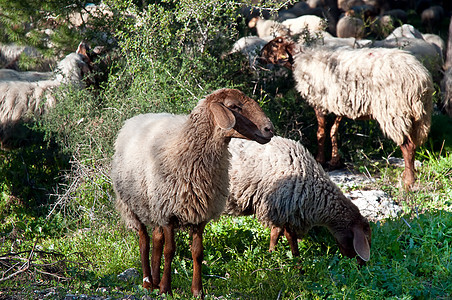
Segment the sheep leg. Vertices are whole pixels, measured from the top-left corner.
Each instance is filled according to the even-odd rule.
[[[329,163],[329,167],[336,168],[340,166],[340,155],[338,149],[338,131],[341,120],[342,120],[342,116],[336,116],[334,123],[331,128],[330,133],[332,148],[332,154],[331,159]]]
[[[405,189],[409,190],[414,183],[415,181],[415,168],[414,164],[415,160],[415,154],[416,146],[410,138],[409,138],[405,140],[405,141],[401,146],[400,145],[403,156],[405,165],[405,169],[403,175],[404,185]]]
[[[279,238],[282,234],[283,233],[283,229],[281,227],[273,226],[271,230],[270,237],[270,241],[269,252],[273,252],[275,249],[275,247],[278,242]]]
[[[288,242],[291,249],[292,254],[294,257],[299,256],[300,256],[298,245],[298,238],[296,233],[290,229],[286,227],[285,226],[284,233],[284,234]]]
[[[318,125],[317,136],[318,146],[318,150],[316,158],[317,162],[318,162],[323,165],[325,162],[325,141],[326,137],[325,133],[326,129],[326,120],[325,116],[323,112],[317,109],[315,109],[314,108],[317,119]]]
[[[151,263],[152,276],[152,280],[153,288],[157,288],[159,286],[160,282],[160,271],[161,259],[163,251],[164,241],[164,236],[162,228],[163,227],[157,226],[154,228],[153,235],[153,243]]]
[[[174,231],[174,223],[170,223],[167,225],[163,226],[164,244],[164,267],[163,274],[162,278],[160,282],[160,291],[159,289],[160,294],[169,293],[171,294],[171,264],[175,254],[176,248],[175,238]]]
[[[147,289],[152,288],[152,283],[150,282],[151,274],[149,259],[150,243],[150,238],[147,232],[147,228],[144,224],[140,223],[139,228],[138,234],[139,236],[139,245],[141,261],[143,273],[143,288]]]
[[[202,277],[201,270],[202,272],[203,249],[203,235],[204,229],[207,223],[208,222],[204,222],[192,226],[192,245],[191,247],[193,263],[193,275],[192,282],[191,291],[194,297],[198,297],[203,298],[202,283]]]

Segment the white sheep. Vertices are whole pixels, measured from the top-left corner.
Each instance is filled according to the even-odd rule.
[[[400,146],[405,160],[404,183],[406,188],[411,188],[415,180],[414,155],[416,148],[427,139],[431,123],[433,84],[430,73],[414,56],[405,51],[398,49],[374,48],[351,49],[346,47],[331,49],[325,48],[301,49],[294,42],[280,36],[267,44],[261,52],[262,59],[274,64],[280,63],[293,68],[293,75],[296,82],[296,88],[301,95],[315,110],[318,122],[318,150],[317,161],[325,163],[324,145],[325,141],[325,113],[333,113],[337,116],[330,134],[332,142],[332,157],[330,163],[333,167],[340,165],[337,141],[337,131],[342,117],[353,119],[373,119],[378,122],[384,134]]]
[[[314,35],[322,31],[326,28],[326,20],[317,16],[313,15],[304,15],[299,17],[285,20],[281,24],[286,27],[289,31],[289,35],[294,35],[301,34],[304,30],[308,30],[311,35]]]
[[[364,37],[364,22],[359,18],[354,17],[350,16],[344,16],[338,20],[336,27],[336,33],[337,37],[344,38],[355,38],[360,39]]]
[[[280,235],[284,233],[288,241],[294,256],[299,256],[297,240],[307,234],[310,229],[315,226],[325,226],[334,236],[343,255],[350,257],[358,256],[358,262],[362,264],[370,258],[371,229],[368,222],[360,213],[359,209],[341,191],[330,179],[323,169],[315,160],[311,154],[298,142],[276,136],[268,144],[260,145],[246,141],[238,140],[231,141],[229,148],[232,155],[229,175],[230,181],[230,193],[225,210],[226,214],[238,216],[253,215],[265,226],[271,228],[270,251],[273,251]]]
[[[335,37],[327,32],[323,31],[318,34],[318,36],[323,37],[312,41],[308,41],[308,44],[304,39],[299,39],[298,42],[300,44],[314,46],[326,47],[331,48],[337,48],[342,47],[357,48],[368,47],[373,41],[366,39],[358,39],[350,37],[348,38],[343,38]]]
[[[271,36],[263,37],[263,38],[256,36],[245,36],[236,41],[233,45],[230,51],[222,55],[222,59],[229,55],[240,52],[248,58],[250,67],[254,67],[257,61],[257,59],[261,50],[267,43],[274,38]]]
[[[288,29],[278,21],[263,19],[260,17],[253,17],[248,23],[248,27],[251,28],[256,28],[257,34],[260,38],[263,38],[269,36],[275,37],[284,35],[288,35]]]
[[[140,115],[127,120],[117,137],[112,165],[112,179],[116,197],[116,207],[129,227],[138,233],[143,274],[143,288],[160,288],[160,293],[171,292],[171,264],[176,248],[174,237],[174,230],[179,227],[188,227],[192,229],[193,240],[192,244],[193,270],[192,292],[195,296],[202,296],[201,266],[203,254],[202,237],[204,228],[208,221],[218,217],[223,211],[228,193],[228,171],[230,154],[227,148],[231,138],[244,138],[263,143],[268,142],[273,135],[273,126],[256,102],[237,89],[219,89],[201,100],[189,115],[153,114]],[[153,237],[152,264],[149,266],[149,238],[146,225],[154,226]],[[160,280],[160,262],[164,243],[164,263],[163,278]]]
[[[386,38],[387,40],[391,39],[404,37],[407,38],[423,39],[422,34],[422,33],[418,31],[415,27],[409,24],[404,24],[394,29],[391,34],[389,34]]]
[[[19,72],[12,70],[0,70],[0,139],[2,148],[7,148],[11,146],[10,140],[17,124],[21,122],[27,122],[33,116],[39,116],[55,105],[55,99],[52,94],[53,90],[63,84],[72,84],[80,87],[84,87],[83,77],[90,71],[89,60],[86,51],[86,45],[81,43],[76,52],[68,55],[58,63],[57,69],[53,72]]]
[[[438,35],[437,34],[425,33],[426,34],[422,34],[423,39],[427,42],[433,45],[437,50],[437,51],[441,56],[444,59],[446,52],[446,44],[444,40]]]

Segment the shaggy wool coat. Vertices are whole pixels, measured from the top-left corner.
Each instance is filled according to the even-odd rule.
[[[129,227],[138,230],[140,222],[144,224],[164,226],[176,218],[178,225],[196,224],[216,218],[223,212],[228,192],[228,170],[230,154],[224,141],[218,142],[223,137],[213,132],[214,128],[209,119],[200,117],[205,113],[206,107],[199,104],[189,116],[162,114],[148,114],[140,115],[128,120],[119,133],[115,146],[115,154],[113,158],[112,175],[117,197],[116,206]],[[193,156],[202,156],[202,160]]]
[[[433,85],[430,73],[414,56],[405,51],[397,49],[374,48],[350,49],[346,48],[332,49],[315,48],[298,54],[294,57],[294,77],[296,81],[296,89],[306,100],[310,105],[327,113],[332,113],[352,119],[369,118],[377,120],[384,134],[393,140],[398,145],[403,145],[405,137],[411,137],[416,146],[422,144],[427,138],[431,123]]]
[[[227,214],[239,216],[248,215],[254,215],[264,225],[270,228],[274,226],[283,228],[287,225],[300,236],[304,235],[314,226],[321,225],[325,226],[333,232],[351,227],[352,223],[358,220],[364,219],[357,208],[330,179],[321,166],[306,149],[299,142],[275,136],[268,144],[260,145],[243,140],[234,140],[230,142],[229,148],[232,155],[230,171],[230,192],[226,209]]]

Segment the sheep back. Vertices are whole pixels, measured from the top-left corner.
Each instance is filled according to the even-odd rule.
[[[83,77],[90,72],[89,62],[89,58],[79,53],[74,52],[69,54],[62,60],[58,64],[55,71],[56,75],[56,80],[62,83],[68,84],[69,83],[77,85],[81,88],[85,87],[84,86]]]
[[[218,217],[224,208],[228,190],[227,174],[229,163],[229,154],[224,144],[225,149],[211,149],[207,147],[208,141],[204,140],[205,136],[196,132],[207,131],[212,125],[203,121],[195,111],[199,106],[189,116],[162,114],[148,114],[140,115],[128,120],[120,131],[115,144],[115,152],[112,165],[112,177],[117,198],[116,207],[129,227],[137,229],[140,223],[161,226],[166,225],[176,217],[180,226],[188,224],[197,224]],[[195,155],[201,157],[205,151],[225,152],[217,161],[210,161],[204,157],[200,160]],[[186,127],[190,119],[197,119],[195,127]],[[216,166],[214,173],[207,173],[210,166]]]
[[[370,46],[375,47],[392,48],[396,48],[405,50],[416,57],[427,69],[431,73],[433,78],[435,82],[439,82],[442,76],[441,71],[442,73],[443,58],[440,50],[434,45],[422,39],[414,38],[401,37],[399,38],[387,39],[379,41],[376,41]]]
[[[261,38],[263,38],[269,36],[275,36],[286,35],[288,32],[287,28],[279,22],[272,20],[263,19],[259,17],[255,17],[248,23],[248,27],[252,28],[256,27],[257,35]]]
[[[311,35],[323,31],[326,26],[326,21],[318,16],[312,15],[304,15],[297,18],[289,19],[282,22],[282,25],[286,27],[291,35],[301,34],[306,28]]]
[[[335,219],[333,214],[342,213],[344,209],[337,210],[337,204],[345,201],[351,205],[355,213],[359,214],[359,210],[344,196],[340,190],[329,178],[322,168],[301,144],[291,140],[275,136],[267,145],[257,145],[244,140],[232,140],[228,146],[232,156],[229,175],[230,181],[230,194],[227,202],[226,213],[232,215],[241,216],[254,214],[262,224],[269,227],[276,226],[282,228],[289,223],[292,229],[303,235],[314,225],[324,225],[329,223],[331,218]],[[327,214],[324,209],[328,208]]]
[[[296,88],[311,106],[321,110],[354,119],[363,118],[371,118],[378,121],[383,133],[399,145],[403,144],[405,137],[410,137],[416,145],[422,144],[427,137],[431,122],[433,85],[431,76],[424,66],[412,55],[403,50],[378,48],[349,49],[343,48],[334,50],[322,49],[317,48],[297,54],[294,59],[294,77],[296,81]]]
[[[33,117],[41,115],[55,105],[55,100],[49,89],[55,87],[55,82],[51,80],[46,80],[44,81],[35,82],[21,81],[0,81],[0,140],[3,146],[8,145],[8,140],[13,133],[13,130],[17,123],[22,122],[26,122]]]
[[[52,94],[53,90],[63,83],[68,84],[74,84],[80,87],[84,86],[82,78],[89,69],[86,59],[83,55],[76,53],[71,53],[64,58],[58,65],[57,71],[51,72],[17,72],[13,70],[1,70],[0,75],[0,140],[3,147],[8,147],[8,139],[14,135],[14,127],[20,122],[27,122],[33,117],[39,116],[45,113],[51,108],[55,106],[55,98]]]
[[[48,80],[52,78],[53,74],[54,73],[48,72],[38,72],[34,71],[20,72],[10,69],[0,69],[0,81],[33,81]]]

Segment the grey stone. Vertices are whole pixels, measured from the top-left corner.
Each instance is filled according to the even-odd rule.
[[[134,268],[130,268],[120,273],[117,277],[118,279],[124,281],[129,281],[129,280],[137,278],[140,275],[138,271]]]

